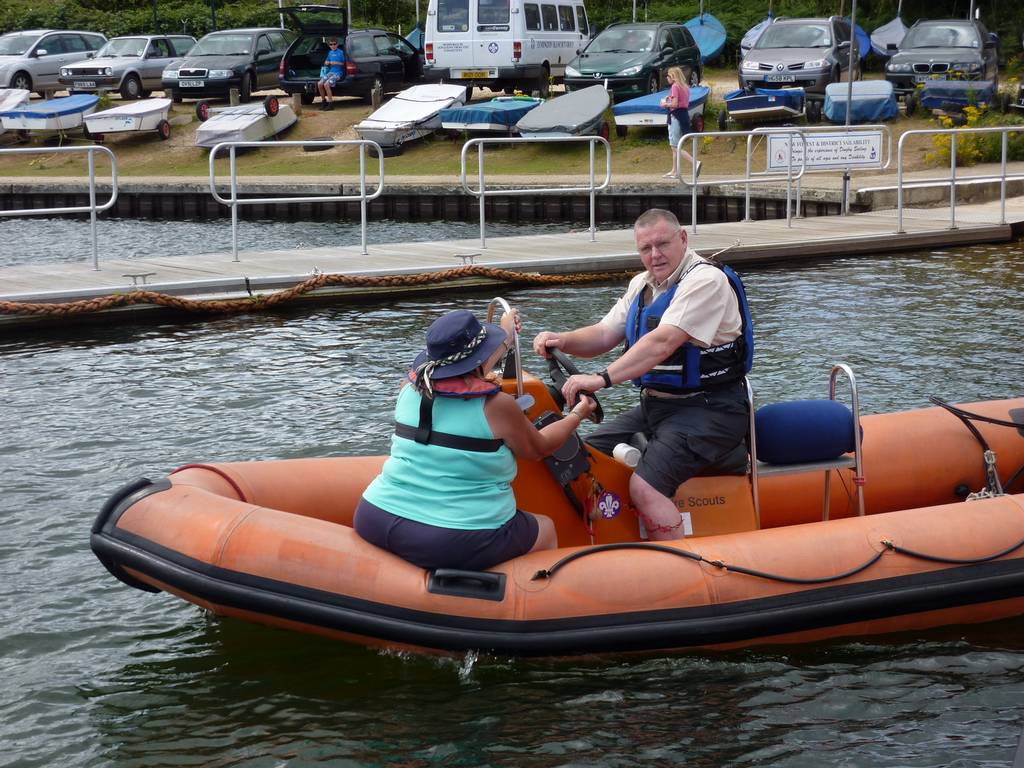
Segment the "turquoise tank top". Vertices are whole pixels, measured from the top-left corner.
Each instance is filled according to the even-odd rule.
[[[391,439],[391,453],[379,475],[362,495],[368,502],[397,516],[439,527],[467,530],[494,529],[506,523],[516,513],[515,498],[510,484],[517,474],[516,460],[510,449],[503,444],[496,452],[478,452],[418,443],[394,434]],[[462,398],[436,397],[433,406],[433,430],[474,438],[495,439],[484,413],[485,397]],[[395,410],[395,421],[414,427],[418,426],[421,395],[411,386],[406,386],[400,392]]]

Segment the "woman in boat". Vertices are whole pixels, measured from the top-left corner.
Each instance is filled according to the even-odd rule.
[[[664,178],[670,178],[679,176],[678,158],[679,154],[692,164],[695,159],[684,149],[677,153],[676,148],[680,139],[690,131],[689,107],[690,97],[690,91],[684,75],[680,67],[670,67],[667,73],[667,79],[670,84],[670,92],[661,102],[661,107],[669,109],[668,122],[669,143],[672,151],[672,170],[664,174]],[[699,176],[701,163],[697,162],[695,168],[695,175]]]
[[[550,518],[517,510],[511,484],[517,473],[516,459],[536,460],[554,452],[595,409],[594,401],[583,397],[566,417],[538,430],[489,372],[509,352],[513,332],[521,323],[517,310],[504,314],[501,325],[480,323],[470,311],[458,310],[443,315],[428,328],[425,349],[418,355],[398,395],[391,452],[379,476],[366,489],[355,513],[354,527],[362,538],[423,568],[454,568],[479,571],[531,551],[557,547],[556,531]]]

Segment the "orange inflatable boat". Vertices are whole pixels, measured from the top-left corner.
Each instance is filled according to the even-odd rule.
[[[522,462],[514,487],[519,507],[554,518],[561,549],[526,555],[485,572],[424,571],[363,541],[351,528],[354,507],[386,457],[376,456],[186,465],[159,481],[139,480],[120,489],[105,505],[92,529],[91,548],[113,575],[135,588],[171,593],[215,613],[370,645],[448,652],[479,650],[512,655],[560,655],[667,650],[799,642],[987,621],[1024,614],[1024,426],[1023,399],[960,406],[974,416],[968,421],[941,407],[862,418],[861,465],[831,471],[828,487],[820,464],[776,474],[763,465],[755,489],[749,473],[695,478],[681,486],[675,499],[692,535],[673,542],[646,542],[628,496],[629,467],[592,450],[574,476],[561,471],[573,463]],[[530,416],[557,409],[546,385],[528,375],[522,385],[535,401]]]

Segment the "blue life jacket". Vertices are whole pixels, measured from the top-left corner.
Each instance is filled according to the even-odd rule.
[[[632,380],[635,385],[670,392],[686,392],[723,386],[741,380],[752,367],[754,346],[752,318],[742,281],[730,267],[706,261],[698,261],[687,270],[676,284],[647,307],[643,306],[645,289],[640,291],[630,306],[626,323],[626,349],[635,344],[642,336],[657,328],[663,314],[668,308],[679,285],[696,268],[709,267],[723,270],[736,296],[742,320],[741,333],[734,341],[705,349],[688,341],[677,349],[666,359],[639,378]]]

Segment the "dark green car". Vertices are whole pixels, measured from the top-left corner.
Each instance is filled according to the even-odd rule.
[[[592,40],[579,56],[568,63],[565,70],[565,86],[567,91],[577,90],[607,81],[607,88],[614,98],[629,98],[659,91],[667,87],[666,73],[670,67],[680,67],[690,85],[697,85],[702,77],[700,51],[689,30],[681,24],[668,22],[618,23],[606,28]]]

